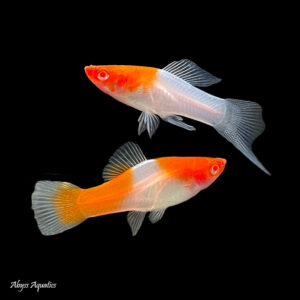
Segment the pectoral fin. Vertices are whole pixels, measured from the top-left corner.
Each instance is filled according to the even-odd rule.
[[[162,218],[164,214],[166,209],[161,209],[163,210],[157,210],[151,211],[149,215],[149,219],[153,224],[157,222]]]
[[[151,138],[157,129],[159,125],[160,121],[158,116],[149,112],[142,112],[138,120],[139,124],[138,131],[138,135],[139,135],[147,129],[150,138]]]

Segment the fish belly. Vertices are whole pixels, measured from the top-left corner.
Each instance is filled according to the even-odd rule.
[[[120,102],[124,104],[134,108],[140,111],[154,113],[154,103],[152,89],[147,91],[145,91],[141,88],[136,91],[132,92],[129,92],[125,94],[113,95],[114,98]]]

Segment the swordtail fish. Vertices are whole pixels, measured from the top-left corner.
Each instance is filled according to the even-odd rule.
[[[73,184],[65,182],[41,180],[36,183],[32,198],[32,207],[39,229],[43,235],[54,235],[65,231],[78,225],[88,218],[122,212],[128,212],[127,219],[133,235],[136,235],[142,224],[146,214],[149,212],[149,220],[154,224],[163,217],[165,210],[169,207],[179,204],[192,198],[202,190],[210,186],[222,173],[226,164],[226,160],[221,158],[199,157],[165,157],[147,160],[139,146],[130,141],[119,148],[112,156],[103,171],[103,179],[107,182],[94,187],[83,189]]]
[[[262,107],[256,102],[232,99],[223,99],[212,95],[196,87],[207,87],[222,80],[205,71],[193,62],[187,59],[171,62],[163,69],[149,67],[118,65],[109,65],[89,66],[85,67],[86,75],[99,89],[117,100],[142,112],[138,120],[139,124],[138,129],[139,134],[146,130],[151,138],[159,125],[161,119],[175,125],[191,131],[196,128],[183,122],[184,117],[204,123],[213,127],[247,157],[251,161],[262,170],[270,176],[269,172],[252,152],[252,145],[254,141],[266,128],[262,116]]]

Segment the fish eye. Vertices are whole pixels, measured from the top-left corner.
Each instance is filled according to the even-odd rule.
[[[212,175],[216,175],[218,172],[220,168],[219,165],[213,165],[210,170],[210,171]]]
[[[99,80],[103,81],[104,80],[108,79],[109,78],[109,74],[105,71],[103,70],[99,72],[97,76]]]

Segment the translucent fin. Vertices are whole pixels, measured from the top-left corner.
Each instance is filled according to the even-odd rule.
[[[172,62],[164,68],[162,69],[177,76],[191,84],[195,86],[202,87],[207,87],[211,85],[215,84],[221,81],[222,80],[218,78],[213,75],[202,69],[196,64],[190,60],[186,59],[182,59],[182,60]]]
[[[270,173],[262,164],[257,158],[252,151],[252,144],[257,137],[264,131],[265,125],[262,116],[262,108],[258,103],[247,101],[232,99],[226,99],[226,113],[224,118],[221,123],[214,128],[224,137],[229,141],[247,157],[251,161],[262,170],[269,175],[271,175]]]
[[[131,142],[127,142],[115,151],[109,160],[109,163],[104,167],[102,175],[104,180],[106,181],[110,180],[124,172],[128,169],[142,162],[143,161],[147,160],[139,146],[136,144]]]
[[[138,120],[139,124],[138,131],[138,135],[139,135],[147,129],[150,138],[151,138],[157,129],[159,125],[160,121],[158,116],[154,114],[147,112],[142,112]]]
[[[142,224],[146,214],[146,212],[132,211],[127,214],[127,220],[130,226],[132,233],[133,236],[135,236],[139,230]]]
[[[174,115],[175,116],[171,116],[164,118],[164,121],[168,122],[172,124],[185,129],[191,131],[195,131],[196,129],[196,128],[181,121],[183,120],[182,117]]]
[[[34,215],[40,230],[43,235],[54,235],[67,230],[76,226],[85,220],[85,216],[81,214],[81,213],[77,206],[77,200],[81,189],[74,185],[66,182],[50,181],[38,181],[35,186],[35,189],[32,195],[32,208],[34,211]]]
[[[157,210],[151,211],[149,215],[149,219],[153,224],[157,222],[162,218],[164,214],[166,209],[162,209],[164,210]]]

